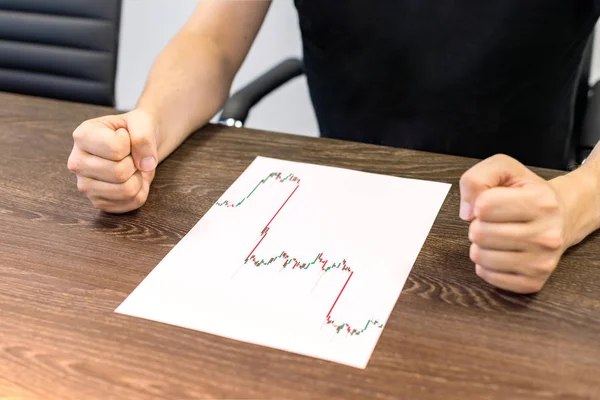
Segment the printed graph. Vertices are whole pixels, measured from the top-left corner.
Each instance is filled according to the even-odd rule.
[[[118,308],[119,313],[148,319],[361,368],[366,367],[423,243],[448,192],[449,184],[406,179],[322,166],[258,157],[222,195],[192,229]]]
[[[321,273],[325,273],[333,269],[337,269],[341,271],[347,272],[348,276],[324,319],[326,324],[332,327],[336,333],[345,332],[351,336],[359,335],[364,332],[370,327],[383,328],[383,324],[377,320],[371,319],[367,320],[363,327],[359,329],[353,327],[347,322],[338,323],[333,319],[332,314],[336,305],[353,275],[354,271],[348,265],[345,259],[338,262],[328,260],[323,253],[318,253],[313,261],[304,261],[292,256],[284,250],[279,254],[268,258],[261,258],[257,255],[257,251],[261,243],[267,236],[271,224],[300,187],[300,180],[295,174],[291,173],[285,176],[280,172],[272,172],[268,175],[259,181],[250,192],[250,193],[238,201],[218,201],[214,204],[219,207],[233,208],[241,206],[245,200],[249,199],[254,192],[270,180],[274,180],[281,183],[294,183],[290,194],[278,209],[266,225],[260,232],[260,238],[252,250],[244,260],[244,265],[250,264],[257,268],[274,265],[280,265],[282,269],[289,268],[301,271],[312,267],[320,269]]]

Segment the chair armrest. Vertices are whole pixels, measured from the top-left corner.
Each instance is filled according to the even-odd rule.
[[[580,150],[580,162],[583,162],[589,155],[593,149],[600,140],[600,80],[590,89],[590,93],[583,123],[579,146]]]
[[[251,108],[268,94],[290,80],[303,74],[304,70],[302,61],[298,59],[287,59],[266,72],[254,80],[232,95],[227,101],[219,118],[219,123],[231,126],[241,127],[245,122]]]

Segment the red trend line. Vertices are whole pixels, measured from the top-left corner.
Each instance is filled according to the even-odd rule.
[[[354,272],[352,271],[349,276],[342,288],[336,299],[333,304],[326,317],[328,321],[330,319],[330,315],[342,294],[348,283]]]
[[[269,222],[267,224],[261,233],[266,234],[266,230],[267,230],[269,226],[275,218],[287,203],[299,187],[299,183],[295,188],[282,205],[273,216]]]
[[[266,236],[270,225],[283,208],[294,194],[300,185],[298,184],[292,192],[266,225],[261,232],[261,238],[246,258],[245,261],[247,262]]]
[[[249,254],[246,258],[245,261],[247,262],[250,258],[256,249],[264,239],[266,236],[268,230],[266,227],[263,231],[262,237],[260,240]]]

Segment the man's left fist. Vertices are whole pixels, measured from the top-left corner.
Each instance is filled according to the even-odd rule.
[[[472,243],[470,249],[470,258],[474,262],[477,275],[494,286],[517,293],[532,293],[540,291],[547,280],[556,267],[566,247],[566,229],[565,207],[560,196],[550,183],[537,175],[516,160],[504,155],[495,155],[475,165],[460,178],[461,203],[460,214],[461,220],[470,221],[469,239]]]

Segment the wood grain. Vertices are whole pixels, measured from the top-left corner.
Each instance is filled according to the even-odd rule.
[[[115,111],[102,108],[0,93],[0,399],[23,400],[112,399],[462,399],[600,399],[600,238],[595,234],[567,254],[543,291],[535,296],[519,296],[496,290],[478,278],[468,257],[467,225],[458,219],[458,178],[475,160],[338,141],[211,126],[195,134],[159,167],[147,205],[137,211],[119,217],[95,211],[77,190],[74,179],[65,164],[72,145],[71,132],[83,120]],[[342,167],[384,174],[448,182],[454,184],[423,248],[366,370],[360,370],[306,357],[117,314],[113,312],[257,155]],[[556,171],[536,170],[546,178],[556,175]]]

